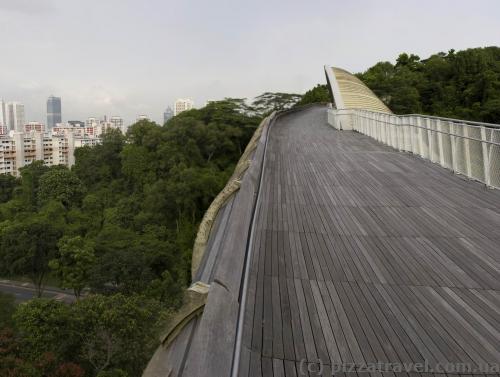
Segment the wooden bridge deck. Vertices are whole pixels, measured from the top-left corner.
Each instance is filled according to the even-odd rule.
[[[486,189],[482,184],[465,180],[438,166],[384,146],[365,136],[350,131],[337,131],[327,125],[325,108],[312,108],[282,117],[270,131],[252,254],[241,351],[240,377],[279,376],[283,377],[331,375],[331,370],[348,372],[353,364],[370,367],[373,375],[383,376],[408,375],[399,369],[414,371],[409,376],[426,376],[446,370],[448,375],[471,374],[452,370],[461,367],[475,368],[473,374],[486,374],[487,363],[491,363],[488,374],[495,374],[494,367],[500,363],[500,192]]]

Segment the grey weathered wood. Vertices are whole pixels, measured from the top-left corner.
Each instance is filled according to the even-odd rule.
[[[363,135],[347,131],[336,131],[326,124],[325,107],[312,107],[280,117],[270,130],[259,206],[256,213],[256,225],[243,326],[243,346],[241,356],[241,375],[293,377],[304,375],[300,365],[313,368],[323,365],[323,376],[329,375],[331,363],[423,363],[469,363],[473,365],[500,361],[500,192],[486,189],[478,183],[462,179],[448,171],[412,155],[398,152]],[[228,221],[214,244],[235,245],[235,253],[210,254],[210,263],[217,272],[213,275],[223,285],[216,288],[218,295],[209,296],[211,302],[200,322],[200,333],[195,334],[185,370],[206,366],[222,368],[227,359],[201,355],[197,361],[192,351],[201,350],[202,355],[225,328],[229,340],[234,328],[220,323],[213,317],[238,308],[236,287],[242,272],[242,256],[239,237],[248,221],[233,225]],[[376,376],[381,377],[445,377],[431,373],[358,373],[336,374],[342,377]],[[249,205],[235,201],[229,215],[250,216]],[[228,354],[221,349],[232,346],[230,340],[215,346],[215,355]],[[227,370],[220,369],[218,376],[227,376]],[[215,309],[216,301],[225,308]],[[212,331],[206,326],[214,324]]]

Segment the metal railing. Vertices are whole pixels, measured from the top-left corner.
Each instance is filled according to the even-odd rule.
[[[399,116],[391,114],[360,110],[351,110],[347,113],[341,110],[330,110],[329,119],[333,119],[335,124],[341,124],[336,120],[342,111],[343,123],[350,123],[348,129],[352,129],[375,139],[398,150],[413,153],[440,165],[454,172],[484,183],[489,187],[500,188],[500,125],[496,125],[420,115],[407,115]]]

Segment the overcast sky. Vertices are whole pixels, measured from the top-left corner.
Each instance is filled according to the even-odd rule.
[[[193,98],[196,106],[203,106],[206,100],[228,97],[253,97],[265,91],[303,92],[318,83],[324,83],[323,64],[332,64],[357,73],[382,60],[394,61],[400,52],[413,52],[424,58],[435,52],[500,44],[500,0],[373,0],[175,0],[0,0],[0,99],[21,101],[26,105],[26,119],[46,122],[46,98],[52,94],[62,97],[63,120],[83,120],[89,116],[120,115],[129,123],[139,114],[148,114],[153,120],[160,121],[164,109],[180,96]]]

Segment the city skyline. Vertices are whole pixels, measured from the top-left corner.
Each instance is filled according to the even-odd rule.
[[[261,0],[229,7],[223,0],[209,2],[192,1],[179,2],[152,0],[145,3],[122,0],[71,2],[59,0],[0,0],[0,31],[9,36],[2,44],[3,59],[0,63],[0,84],[2,97],[20,101],[26,105],[26,120],[44,121],[47,96],[53,94],[62,98],[67,119],[78,119],[105,114],[120,114],[129,125],[140,114],[148,114],[154,121],[161,123],[165,104],[173,104],[176,98],[191,96],[198,105],[209,99],[221,99],[225,97],[252,98],[266,91],[274,91],[303,93],[318,83],[326,83],[320,68],[325,64],[341,66],[353,72],[362,71],[379,61],[394,61],[400,52],[415,53],[424,58],[435,52],[498,44],[500,29],[496,19],[500,11],[500,3],[492,0],[480,0],[478,6],[470,7],[470,2],[445,0],[438,2],[426,0],[410,3],[393,0],[379,2],[359,1],[347,2],[318,0],[307,3],[295,0],[285,2]],[[413,27],[411,21],[425,20],[426,28]],[[467,34],[463,32],[462,24],[468,24]],[[356,22],[349,20],[348,14],[354,14]]]
[[[45,125],[48,131],[57,125],[64,124],[83,123],[90,119],[102,120],[106,121],[108,117],[111,122],[112,122],[119,118],[121,124],[129,125],[132,124],[139,119],[147,119],[153,121],[155,120],[147,114],[138,114],[135,120],[131,121],[131,124],[126,124],[121,116],[105,114],[97,116],[93,115],[83,117],[79,121],[70,116],[66,121],[62,117],[61,97],[56,97],[52,95],[47,100],[45,119],[32,119],[26,118],[24,114],[25,108],[22,101],[5,101],[5,99],[0,96],[0,126],[7,126],[8,130],[12,130],[16,131],[15,127],[13,128],[10,127],[13,122],[19,123],[19,129],[31,123],[35,123]],[[12,106],[18,106],[22,108],[22,118],[18,121],[13,121],[11,113],[14,114]],[[161,126],[165,121],[165,117],[167,114],[172,115],[167,118],[170,119],[174,114],[171,106],[167,106],[167,108],[163,113],[163,123],[157,121]],[[175,102],[171,105],[175,107]],[[182,99],[177,99],[176,102],[180,100]],[[9,112],[9,106],[11,107]]]
[[[62,113],[61,98],[51,95],[47,100],[47,129],[52,129],[57,124],[62,122]]]

